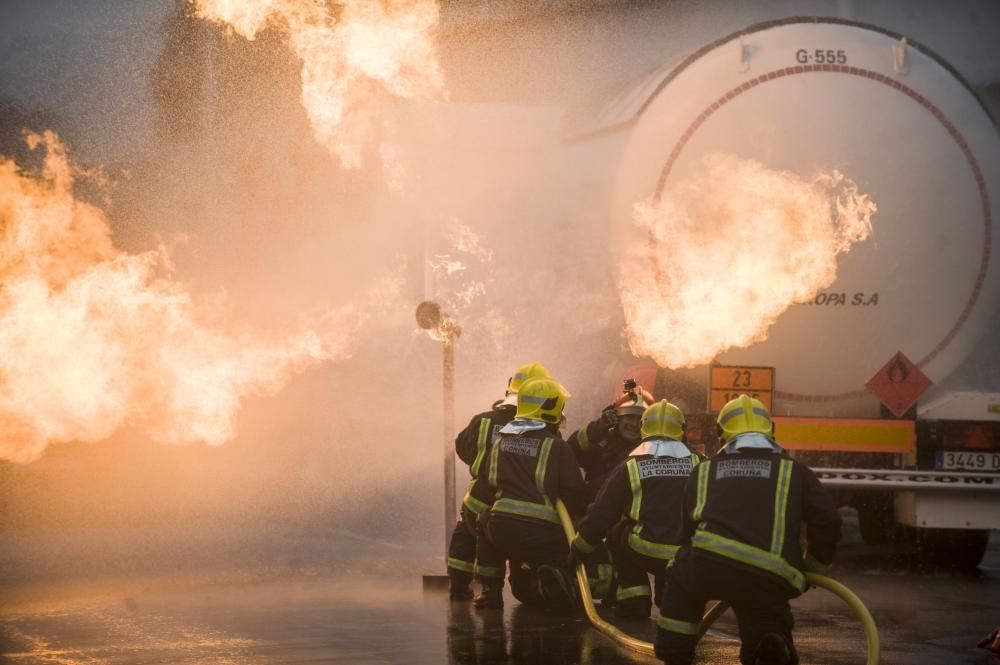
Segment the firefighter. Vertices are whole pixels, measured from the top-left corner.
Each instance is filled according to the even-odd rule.
[[[471,480],[461,508],[461,515],[451,536],[447,568],[449,580],[449,592],[451,601],[466,601],[472,598],[470,586],[474,572],[476,545],[476,518],[486,505],[473,496],[473,485],[488,454],[492,442],[502,427],[512,420],[515,414],[517,392],[524,382],[532,378],[551,378],[549,371],[539,363],[531,363],[519,367],[509,379],[504,399],[496,401],[490,410],[474,416],[466,427],[456,436],[455,449],[460,459],[469,466]]]
[[[737,616],[741,641],[740,661],[745,665],[796,665],[798,661],[792,638],[793,621],[788,601],[807,589],[803,570],[825,570],[832,561],[840,535],[841,520],[832,501],[811,469],[787,456],[774,439],[774,428],[768,411],[760,401],[743,394],[722,407],[717,419],[717,430],[724,446],[718,455],[700,464],[687,484],[683,504],[684,534],[691,542],[680,549],[667,571],[655,644],[655,655],[669,665],[691,664],[699,634],[700,622],[707,600],[716,599],[729,603]],[[803,553],[799,527],[804,523],[807,554]]]
[[[588,503],[593,501],[607,477],[618,464],[626,459],[634,448],[641,442],[641,418],[646,406],[654,401],[650,393],[631,379],[626,379],[623,393],[615,403],[605,408],[599,417],[571,435],[568,440],[583,470],[588,490]]]
[[[630,457],[613,470],[581,523],[571,548],[570,563],[573,567],[591,553],[605,536],[617,570],[618,584],[614,614],[628,618],[649,618],[652,595],[659,604],[665,570],[684,540],[680,507],[688,477],[702,459],[685,444],[685,416],[677,406],[663,400],[645,409],[641,421],[641,444],[630,453]],[[650,590],[648,574],[654,575],[654,594]]]
[[[504,568],[507,561],[522,562],[537,570],[535,590],[539,601],[560,612],[573,612],[576,600],[571,578],[565,567],[569,549],[555,506],[556,499],[562,499],[571,513],[580,514],[585,506],[585,487],[572,449],[562,440],[559,430],[565,403],[570,394],[554,379],[534,379],[525,382],[518,391],[516,418],[503,427],[491,450],[488,462],[476,483],[477,487],[487,486],[492,496],[491,508],[481,514],[477,553],[477,576],[483,589],[474,602],[479,608],[501,609]]]
[[[654,401],[652,395],[632,379],[626,379],[622,395],[612,404],[605,408],[598,419],[591,422],[570,436],[568,441],[583,469],[587,488],[587,504],[592,503],[610,473],[618,464],[627,459],[632,450],[641,442],[641,418],[646,406]],[[615,604],[617,578],[606,549],[602,544],[587,557],[587,575],[593,597],[601,600],[602,606]]]

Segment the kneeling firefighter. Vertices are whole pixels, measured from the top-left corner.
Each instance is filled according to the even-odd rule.
[[[489,506],[474,495],[473,488],[484,462],[488,457],[493,440],[499,435],[500,429],[514,418],[516,409],[516,397],[521,386],[528,380],[536,378],[551,378],[549,371],[539,363],[531,363],[519,367],[509,379],[504,399],[496,401],[490,410],[474,416],[455,439],[455,449],[460,459],[469,466],[471,478],[469,489],[463,500],[460,517],[451,536],[447,566],[451,601],[471,600],[472,594],[469,586],[473,577],[476,552],[476,524],[479,513]]]
[[[477,554],[477,575],[483,590],[475,600],[477,606],[485,608],[501,608],[504,570],[507,561],[522,562],[537,571],[534,591],[539,601],[561,612],[572,612],[576,604],[575,588],[566,566],[568,547],[555,506],[556,499],[562,499],[571,513],[580,514],[585,506],[585,489],[573,451],[562,441],[559,430],[565,403],[570,396],[559,383],[551,379],[534,379],[524,383],[518,392],[516,418],[502,428],[499,438],[494,442],[487,466],[476,483],[477,488],[485,484],[492,493],[492,506],[481,514]]]
[[[803,570],[824,571],[832,561],[840,535],[841,520],[831,499],[811,469],[787,456],[774,440],[774,426],[767,410],[760,401],[743,394],[722,407],[717,419],[717,429],[724,446],[717,456],[700,464],[686,486],[683,504],[684,533],[691,541],[679,550],[667,572],[655,644],[655,655],[669,665],[687,665],[693,661],[701,620],[708,599],[727,601],[737,616],[741,641],[740,660],[743,665],[796,665],[798,661],[792,638],[793,621],[788,601],[808,588]],[[800,539],[800,525],[805,524],[808,556],[804,556]]]
[[[615,402],[604,409],[599,417],[572,434],[567,440],[583,470],[587,491],[587,504],[592,503],[608,477],[617,466],[626,459],[641,440],[641,417],[646,407],[654,401],[653,396],[633,379],[625,379],[623,392]],[[608,553],[602,543],[586,560],[587,575],[592,595],[595,599],[600,598],[603,605],[612,605],[616,602],[615,593],[617,578]]]
[[[663,400],[645,409],[641,421],[642,443],[613,470],[580,525],[570,553],[570,565],[584,561],[607,534],[606,544],[617,570],[618,582],[614,611],[618,617],[649,618],[652,595],[658,605],[666,568],[684,541],[681,505],[688,478],[702,459],[684,443],[685,416],[677,406]],[[650,590],[648,574],[654,575],[654,594]]]

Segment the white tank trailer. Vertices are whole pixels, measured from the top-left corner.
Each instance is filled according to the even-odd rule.
[[[1000,135],[991,114],[958,73],[932,51],[879,27],[841,20],[808,18],[773,21],[727,36],[664,68],[607,102],[589,125],[576,122],[574,140],[602,139],[618,133],[625,141],[613,191],[612,216],[619,231],[631,227],[633,205],[692,173],[709,153],[731,154],[805,176],[830,167],[842,171],[878,204],[871,238],[839,256],[837,280],[809,303],[793,305],[770,329],[766,341],[719,355],[714,364],[774,368],[774,383],[770,398],[780,441],[819,469],[824,481],[842,501],[858,508],[863,536],[873,541],[890,537],[916,544],[918,553],[969,567],[979,561],[991,530],[1000,527],[1000,376],[987,377],[985,386],[964,390],[954,371],[984,349],[995,361],[1000,307],[1000,232],[996,228],[1000,198]],[[890,412],[865,384],[900,351],[918,367],[932,384],[900,418]],[[709,367],[668,372],[665,381],[699,385],[708,396]]]

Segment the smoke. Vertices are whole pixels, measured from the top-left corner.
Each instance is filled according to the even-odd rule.
[[[241,24],[236,3],[228,7],[242,37],[228,38],[217,24],[192,17],[190,6],[165,18],[163,46],[149,61],[129,61],[145,71],[147,88],[115,91],[146,103],[139,123],[104,122],[99,132],[80,120],[77,107],[54,104],[69,136],[85,136],[98,153],[72,149],[75,163],[103,162],[111,176],[110,203],[93,206],[79,194],[92,182],[67,160],[62,180],[5,161],[5,178],[45,203],[47,214],[78,235],[53,233],[35,254],[69,254],[47,265],[30,312],[4,301],[3,394],[32,398],[3,421],[18,450],[3,456],[35,464],[0,465],[0,489],[11,488],[2,517],[8,578],[44,570],[45,574],[98,569],[117,551],[115,569],[201,565],[207,557],[228,566],[243,560],[266,561],[357,556],[357,546],[332,548],[340,528],[409,547],[414,558],[438,550],[440,522],[441,380],[440,345],[416,331],[412,308],[423,299],[436,299],[463,330],[456,347],[456,426],[500,397],[512,369],[526,362],[543,361],[575,395],[568,409],[571,428],[585,421],[618,378],[605,368],[626,356],[619,334],[620,313],[606,259],[606,191],[607,155],[581,154],[561,142],[562,103],[523,104],[519,94],[496,102],[494,79],[464,64],[482,45],[452,35],[446,71],[459,77],[461,97],[442,105],[436,57],[420,50],[382,71],[354,59],[364,34],[398,38],[358,3],[311,3],[306,13],[285,12],[290,3],[272,2],[266,19]],[[302,85],[320,76],[303,54],[333,66],[326,96],[340,115],[313,112]],[[407,3],[370,3],[389,20],[418,27],[418,46],[431,32],[431,14],[420,9],[410,23],[393,12]],[[102,94],[116,83],[82,56],[80,69],[93,75],[60,82]],[[292,24],[324,38],[301,52]],[[218,443],[236,437],[229,445],[160,446],[150,441]],[[505,58],[522,50],[513,42],[497,42]],[[393,66],[413,84],[383,80]],[[549,74],[524,68],[518,84]],[[53,156],[62,151],[54,139],[37,146]],[[347,34],[358,19],[370,29]]]
[[[634,222],[648,233],[648,243],[633,245],[632,269],[621,275],[621,298],[625,310],[630,344],[635,355],[648,355],[667,368],[691,367],[708,363],[726,349],[747,346],[766,339],[768,329],[791,304],[807,301],[836,279],[836,256],[869,236],[876,205],[839,171],[822,172],[809,179],[732,156],[714,154],[705,159],[703,172],[671,188],[658,202],[655,198],[635,205]]]

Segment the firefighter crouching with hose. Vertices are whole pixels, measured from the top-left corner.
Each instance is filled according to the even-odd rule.
[[[508,561],[525,563],[537,571],[536,600],[561,613],[571,613],[578,604],[576,590],[566,564],[569,549],[554,503],[561,499],[572,513],[581,514],[585,506],[585,487],[572,449],[562,440],[559,430],[568,393],[554,379],[535,379],[524,382],[518,393],[516,418],[501,429],[500,436],[494,443],[486,466],[473,486],[477,496],[490,496],[491,506],[480,515],[476,573],[483,590],[476,600],[476,606],[485,609],[503,608],[502,591],[505,565]],[[484,485],[489,492],[480,492]]]
[[[509,379],[504,399],[497,401],[490,410],[474,416],[466,427],[456,437],[455,448],[459,458],[468,465],[472,479],[462,505],[461,514],[450,539],[447,568],[449,580],[449,593],[451,601],[465,601],[473,599],[470,586],[474,573],[476,546],[477,517],[488,505],[476,497],[473,490],[475,481],[488,458],[493,440],[499,435],[500,429],[514,418],[516,409],[516,397],[521,386],[528,380],[535,378],[551,378],[549,371],[539,363],[531,363],[519,367]]]
[[[617,466],[628,458],[631,452],[641,441],[641,417],[647,406],[653,403],[654,397],[632,378],[624,380],[623,392],[614,403],[604,408],[598,418],[571,434],[567,441],[582,469],[587,489],[587,504],[592,503],[603,486],[605,481]],[[595,543],[596,549],[585,558],[591,592],[594,597],[601,598],[603,606],[614,605],[617,597],[617,579],[607,551],[602,543]]]
[[[614,611],[617,616],[629,618],[649,618],[652,598],[659,604],[666,567],[684,541],[680,507],[688,478],[702,459],[684,443],[686,423],[684,415],[678,407],[663,399],[645,409],[641,417],[641,443],[612,471],[580,524],[572,545],[569,562],[573,569],[608,535],[606,543],[615,564],[618,580]],[[654,576],[654,590],[650,590],[648,574]]]
[[[741,641],[740,660],[743,665],[797,665],[798,659],[792,638],[793,621],[788,601],[807,589],[803,570],[822,572],[832,562],[840,535],[841,521],[833,502],[810,468],[788,457],[774,439],[774,428],[769,414],[760,401],[743,394],[725,405],[716,419],[721,441],[725,444],[717,456],[700,464],[688,482],[683,501],[683,532],[691,542],[680,549],[667,570],[656,634],[655,655],[669,665],[687,665],[692,663],[706,601],[716,599],[729,603],[737,617]],[[804,557],[800,543],[800,525],[805,523],[808,554]]]

